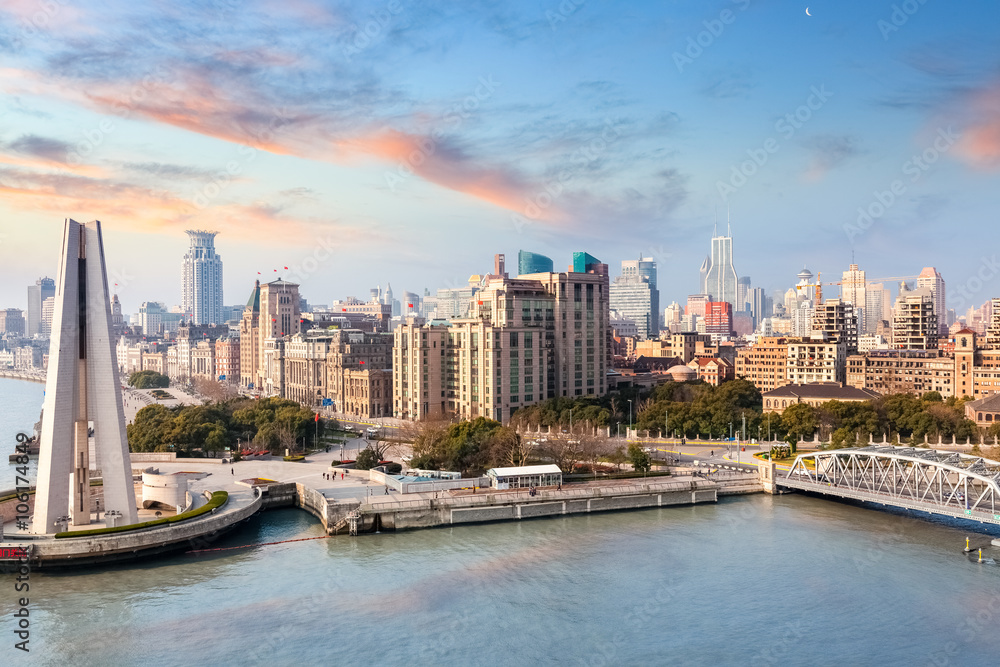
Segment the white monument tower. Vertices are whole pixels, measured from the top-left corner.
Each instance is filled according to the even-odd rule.
[[[37,534],[54,533],[67,516],[72,525],[90,524],[90,466],[89,429],[93,428],[94,450],[103,478],[104,509],[121,512],[121,525],[138,522],[120,386],[116,371],[115,344],[100,222],[79,223],[67,218],[65,222],[60,268],[57,279],[40,445],[37,487],[32,532]]]

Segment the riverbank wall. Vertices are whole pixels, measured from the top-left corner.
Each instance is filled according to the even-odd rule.
[[[339,518],[330,528],[330,532],[345,532],[350,522],[347,515],[356,510],[357,532],[395,531],[464,524],[518,520],[574,514],[717,502],[720,485],[712,481],[695,478],[672,479],[668,481],[614,486],[590,486],[582,488],[542,489],[531,495],[526,490],[498,491],[485,488],[482,492],[425,499],[403,500],[389,499],[385,501],[364,503],[330,501],[331,515]]]

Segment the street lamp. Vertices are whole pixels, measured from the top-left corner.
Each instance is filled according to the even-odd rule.
[[[628,398],[629,410],[629,433],[632,429],[632,400]]]

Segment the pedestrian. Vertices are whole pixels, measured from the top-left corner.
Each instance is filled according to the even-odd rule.
[[[344,474],[346,474],[342,472],[341,475],[341,479],[343,480],[344,478]]]
[[[389,495],[389,491],[388,487],[385,487],[384,494],[385,495]]]
[[[234,475],[234,468],[231,467],[231,475]]]

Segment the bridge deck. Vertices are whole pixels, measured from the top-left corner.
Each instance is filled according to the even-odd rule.
[[[807,478],[797,478],[791,476],[777,478],[775,482],[778,486],[863,501],[957,518],[972,520],[1000,526],[1000,514],[995,514],[987,509],[966,509],[959,505],[923,501],[910,497],[888,493],[834,485],[829,483],[813,481]]]

